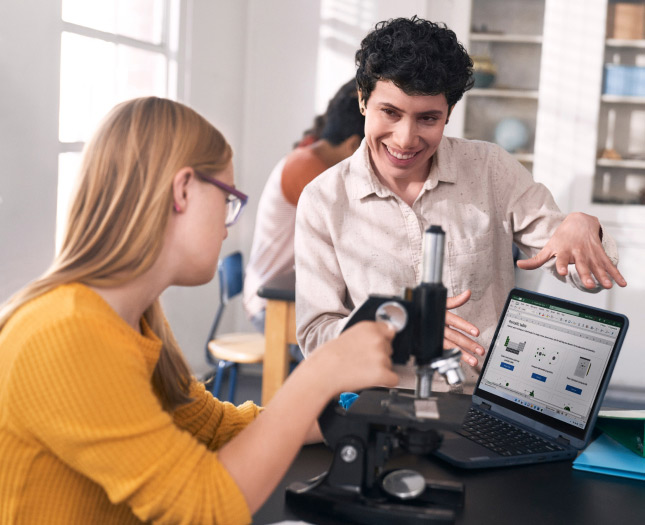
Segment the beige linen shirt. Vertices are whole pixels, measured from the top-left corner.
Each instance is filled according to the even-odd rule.
[[[477,340],[487,350],[508,292],[514,286],[513,241],[526,255],[533,256],[543,247],[564,218],[546,187],[533,181],[530,173],[507,152],[495,144],[444,137],[436,152],[425,184],[411,207],[378,181],[371,167],[366,142],[349,158],[328,170],[308,185],[301,196],[297,210],[295,244],[296,266],[296,313],[297,337],[305,356],[341,332],[348,316],[371,295],[401,295],[405,287],[415,287],[420,281],[422,266],[422,243],[425,230],[431,225],[441,225],[446,234],[443,282],[451,297],[469,288],[472,293],[471,300],[453,312],[477,326],[481,333]],[[467,379],[464,391],[471,391],[483,364],[482,356],[476,368],[461,362]],[[414,388],[414,371],[409,365],[398,369],[401,387]],[[584,290],[577,273],[570,272],[566,279]],[[445,383],[435,376],[433,389],[446,390]],[[614,243],[606,252],[615,258],[616,251]],[[552,260],[549,270],[563,281],[556,271]],[[614,242],[605,233],[602,244]]]

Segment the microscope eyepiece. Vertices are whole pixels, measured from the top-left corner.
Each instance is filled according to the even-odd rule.
[[[436,225],[432,225],[425,231],[423,243],[423,253],[421,282],[429,284],[437,284],[442,282],[442,276],[444,252],[445,233],[441,226]]]

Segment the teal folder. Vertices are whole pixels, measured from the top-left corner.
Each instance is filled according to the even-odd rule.
[[[604,474],[631,478],[645,481],[645,458],[637,455],[607,435],[603,433],[585,449],[576,459],[573,463],[573,469],[589,471]]]

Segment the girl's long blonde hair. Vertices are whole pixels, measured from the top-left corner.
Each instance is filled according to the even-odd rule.
[[[232,150],[221,133],[193,110],[175,101],[153,97],[132,100],[119,104],[106,116],[91,140],[86,145],[74,197],[69,212],[61,250],[45,273],[11,297],[0,309],[0,330],[22,305],[62,284],[76,282],[94,286],[107,287],[119,285],[147,271],[160,254],[164,232],[173,206],[172,177],[183,167],[190,166],[208,173],[220,172],[227,167],[232,157]],[[190,370],[167,323],[158,299],[144,313],[145,319],[164,344],[153,375],[152,383],[164,407],[169,411],[189,401]]]

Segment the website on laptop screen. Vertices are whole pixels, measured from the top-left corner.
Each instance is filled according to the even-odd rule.
[[[544,299],[536,300],[519,295],[512,295],[479,385],[480,389],[500,396],[507,400],[584,430],[621,327],[618,321],[564,308],[548,303]]]

